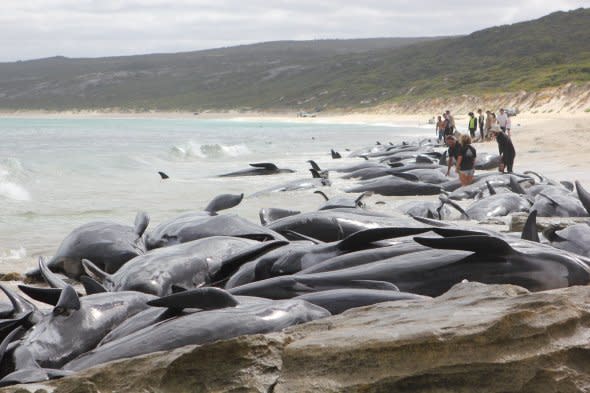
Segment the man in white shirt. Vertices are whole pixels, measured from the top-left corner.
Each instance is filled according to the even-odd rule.
[[[500,112],[497,116],[496,119],[502,132],[506,133],[507,126],[508,122],[509,121],[508,116],[505,112],[503,108],[502,109],[501,107]]]

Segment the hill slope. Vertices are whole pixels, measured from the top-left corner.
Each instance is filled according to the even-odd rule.
[[[569,82],[590,82],[590,9],[580,9],[575,11],[554,13],[537,20],[482,30],[466,36],[437,39],[414,38],[410,39],[338,40],[300,42],[277,42],[187,53],[92,59],[77,59],[55,58],[32,61],[0,64],[0,109],[90,109],[103,108],[179,110],[228,109],[232,108],[269,109],[288,108],[313,109],[359,107],[373,106],[389,102],[409,102],[427,97],[445,97],[466,94],[482,94],[522,90],[536,90]]]

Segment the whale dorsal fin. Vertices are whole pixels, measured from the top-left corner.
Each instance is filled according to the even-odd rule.
[[[525,195],[526,193],[525,191],[520,184],[515,178],[514,176],[510,176],[510,189],[514,192],[518,194]]]
[[[72,286],[69,285],[62,289],[60,296],[57,303],[52,312],[55,316],[59,315],[63,315],[68,313],[73,310],[79,310],[81,306],[80,301],[78,295]]]
[[[81,275],[80,280],[84,288],[87,295],[91,295],[92,294],[108,292],[104,286],[95,280],[91,277],[86,275]]]
[[[278,167],[273,163],[250,163],[249,165],[255,168],[259,168],[271,170],[278,170]]]
[[[517,252],[505,241],[496,237],[485,235],[469,235],[467,236],[462,236],[443,238],[432,238],[414,237],[414,241],[418,243],[432,248],[470,251],[476,253],[484,253],[498,255],[504,255]]]
[[[211,310],[230,307],[233,307],[239,304],[238,300],[228,292],[220,288],[212,287],[207,287],[203,288],[197,288],[179,292],[163,297],[149,301],[147,304],[156,307],[165,307],[177,310],[187,308],[196,308],[204,310]]]
[[[134,232],[140,237],[143,235],[146,229],[149,224],[150,219],[149,215],[145,212],[138,212],[136,215],[134,222]]]
[[[522,231],[521,237],[522,239],[536,242],[540,242],[537,230],[536,224],[537,210],[532,210],[527,218]]]
[[[21,284],[17,287],[28,296],[33,299],[40,302],[54,306],[57,305],[59,298],[61,294],[62,290],[61,288],[43,288],[30,286]]]
[[[46,262],[44,257],[40,256],[38,260],[38,265],[42,276],[47,283],[51,288],[57,288],[62,289],[68,285],[68,284],[59,277],[49,269]]]
[[[90,261],[86,259],[82,259],[82,264],[85,272],[90,276],[95,278],[104,283],[106,281],[111,281],[111,276],[107,273],[102,270],[93,263]]]
[[[326,201],[330,200],[329,199],[326,194],[322,191],[321,190],[317,190],[313,192],[316,194],[318,194],[323,196],[325,200]]]
[[[487,187],[490,194],[491,195],[496,195],[496,192],[492,185],[488,182],[490,181],[487,181],[485,182]]]
[[[431,230],[431,228],[394,227],[383,227],[381,228],[372,228],[356,232],[348,236],[339,243],[338,248],[348,250],[354,249],[363,248],[368,244],[377,241],[387,239],[419,234]]]
[[[13,309],[13,314],[16,315],[28,313],[33,311],[37,311],[37,307],[32,303],[27,300],[4,285],[0,284],[0,290],[2,290],[8,298],[12,305]]]

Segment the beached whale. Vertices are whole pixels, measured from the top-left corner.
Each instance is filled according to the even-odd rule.
[[[48,267],[53,271],[62,273],[77,280],[83,272],[81,263],[82,259],[90,259],[105,272],[113,273],[129,260],[146,252],[143,234],[149,223],[149,217],[145,212],[139,212],[135,219],[135,223],[133,227],[108,221],[87,223],[75,229],[63,240],[55,254],[47,263]],[[40,270],[36,269],[26,273],[29,276],[39,276]]]
[[[265,227],[282,234],[291,239],[290,232],[294,232],[305,235],[311,238],[326,242],[341,240],[353,233],[362,230],[372,228],[401,226],[415,224],[412,220],[408,218],[388,216],[384,214],[362,209],[332,209],[310,212],[284,217],[270,223]]]
[[[285,241],[261,243],[251,239],[223,236],[215,236],[153,250],[143,255],[131,260],[118,271],[111,275],[101,271],[89,261],[84,260],[84,266],[90,275],[97,278],[108,291],[115,291],[132,290],[162,296],[170,294],[174,285],[189,288],[199,287],[211,283],[210,277],[215,275],[222,267],[223,261],[233,256],[233,263],[238,263],[235,259],[240,255],[244,260],[285,244]]]
[[[400,178],[396,176],[387,176],[346,189],[345,192],[355,192],[359,193],[364,192],[371,192],[386,196],[401,196],[424,195],[438,195],[441,191],[441,186],[417,181],[411,181]]]
[[[73,288],[68,287],[65,294],[58,304],[36,324],[34,329],[30,329],[12,353],[12,360],[15,370],[38,367],[51,369],[58,368],[79,355],[94,348],[106,334],[120,323],[136,313],[148,308],[147,302],[155,297],[137,292],[104,293],[78,298]]]
[[[145,328],[96,348],[78,357],[64,366],[65,370],[81,370],[110,361],[126,357],[130,357],[164,350],[168,350],[188,345],[201,345],[247,334],[259,334],[279,331],[290,326],[329,316],[330,314],[327,310],[302,300],[265,301],[260,299],[248,300],[238,298],[238,306],[221,309],[192,313],[168,320]]]
[[[275,164],[271,163],[250,163],[251,168],[241,170],[223,174],[217,176],[220,177],[226,177],[249,176],[253,176],[268,175],[284,173],[294,173],[295,171],[291,169],[285,168],[278,168]]]
[[[328,310],[333,316],[352,308],[371,305],[382,302],[406,300],[412,300],[425,301],[431,299],[430,297],[392,290],[384,290],[353,288],[346,288],[342,289],[336,289],[309,293],[298,296],[294,298],[304,300]]]
[[[198,212],[196,213],[186,213],[168,221],[163,222],[146,236],[146,244],[148,249],[151,250],[155,248],[166,247],[173,245],[213,236],[224,236],[241,237],[260,241],[271,240],[284,240],[284,237],[268,228],[251,222],[237,215],[223,215],[211,216]]]

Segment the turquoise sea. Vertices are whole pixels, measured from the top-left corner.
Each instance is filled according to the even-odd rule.
[[[109,220],[132,225],[137,211],[147,211],[151,218],[150,229],[163,220],[171,218],[182,212],[202,210],[211,198],[222,193],[243,193],[247,196],[242,203],[231,211],[258,223],[258,211],[264,207],[279,207],[305,211],[317,209],[322,200],[310,190],[266,194],[252,198],[250,194],[289,181],[310,177],[308,159],[314,159],[324,168],[357,162],[360,158],[347,158],[347,149],[354,150],[373,145],[378,141],[385,143],[434,136],[433,126],[424,126],[312,123],[242,120],[168,119],[106,119],[0,118],[0,273],[17,270],[21,272],[34,265],[39,255],[52,256],[63,238],[74,228],[89,221]],[[246,168],[253,162],[271,162],[280,167],[295,169],[295,173],[266,176],[219,178],[219,174]],[[349,182],[332,177],[333,185],[324,190],[328,195],[337,195]],[[334,161],[329,154],[332,148],[341,153],[344,159]],[[161,180],[158,171],[166,172],[171,179]]]

